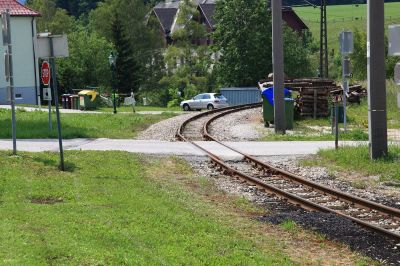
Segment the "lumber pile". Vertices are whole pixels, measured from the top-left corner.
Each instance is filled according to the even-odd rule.
[[[298,96],[295,100],[295,109],[301,117],[325,117],[329,116],[330,112],[329,108],[330,92],[335,89],[338,89],[334,81],[335,80],[325,79],[316,79],[308,78],[306,79],[295,79],[290,83],[285,83],[286,87],[298,92]]]
[[[347,98],[347,102],[351,103],[355,103],[360,104],[361,100],[361,98],[366,96],[367,94],[367,90],[360,85],[359,84],[356,84],[349,86],[349,91],[346,96]],[[338,89],[331,91],[332,96],[338,96],[343,97],[343,91],[342,87],[339,87]]]

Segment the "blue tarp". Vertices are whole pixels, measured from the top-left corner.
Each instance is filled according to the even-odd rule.
[[[274,105],[274,98],[273,87],[272,87],[265,89],[262,93],[262,94],[268,101],[273,107]],[[294,100],[292,99],[291,98],[291,91],[289,89],[285,88],[284,89],[284,94],[285,100]]]

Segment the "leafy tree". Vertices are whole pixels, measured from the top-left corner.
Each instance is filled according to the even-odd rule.
[[[72,92],[72,89],[81,89],[86,85],[102,87],[103,86],[110,86],[111,74],[108,59],[110,51],[113,47],[111,43],[96,33],[90,32],[86,29],[80,26],[76,31],[68,35],[69,43],[69,57],[60,59],[57,59],[57,63],[58,79],[61,89],[66,92]]]
[[[131,44],[127,38],[123,30],[121,22],[118,16],[116,16],[112,24],[113,36],[113,40],[116,50],[117,54],[116,67],[116,84],[119,91],[122,92],[127,93],[132,91],[135,92],[138,90],[140,82],[140,66],[134,57],[132,49]]]
[[[146,26],[146,16],[150,10],[141,0],[105,0],[104,2],[100,2],[97,8],[90,13],[89,18],[89,28],[110,41],[114,43],[116,48],[124,46],[126,48],[121,48],[124,52],[119,51],[121,57],[130,58],[129,61],[136,62],[135,72],[131,71],[132,80],[135,80],[135,84],[131,84],[131,89],[137,90],[140,86],[143,89],[154,88],[154,77],[160,76],[161,72],[155,73],[151,71],[158,71],[162,69],[163,63],[158,66],[154,65],[160,62],[159,48],[162,47],[162,41],[159,32],[159,28],[155,29]],[[114,25],[109,21],[118,18],[119,29],[122,39],[116,44]],[[127,78],[128,72],[124,73]]]
[[[367,38],[366,33],[357,29],[355,29],[354,34],[354,50],[350,57],[351,59],[351,64],[354,66],[358,66],[352,68],[353,74],[355,79],[363,80],[367,78]]]
[[[58,9],[54,0],[30,0],[29,0],[26,5],[41,13],[41,17],[37,18],[37,28],[38,32],[43,32],[47,30],[52,33],[55,34],[69,33],[75,30],[76,23],[74,18],[69,16],[66,10],[59,8]]]
[[[71,15],[76,17],[77,18],[81,16],[82,15],[87,15],[92,9],[96,8],[97,4],[102,0],[57,0],[56,4],[58,5],[56,6],[66,10]]]
[[[253,86],[261,79],[265,77],[268,73],[272,72],[272,42],[271,15],[267,12],[268,8],[268,0],[222,0],[217,2],[216,12],[217,28],[214,35],[216,51],[220,52],[221,54],[217,72],[218,82],[223,86]],[[310,55],[315,51],[315,47],[311,34],[307,33],[300,35],[289,28],[285,26],[283,35],[284,43],[284,53],[285,71],[288,76],[295,77],[312,75],[312,67]]]
[[[271,56],[271,21],[270,17],[267,13],[267,0],[221,0],[217,2],[215,18],[218,24],[217,28],[214,35],[216,47],[216,51],[220,52],[221,56],[217,68],[218,82],[224,86],[254,86],[259,79],[266,76],[272,69]]]
[[[169,97],[172,101],[168,105],[177,105],[180,100],[179,95],[188,98],[192,97],[200,92],[209,91],[212,89],[211,78],[212,74],[211,61],[211,51],[208,46],[198,44],[206,42],[206,30],[203,24],[198,23],[199,19],[199,14],[195,5],[189,0],[184,0],[180,3],[176,26],[171,36],[175,44],[168,47],[165,53],[165,61],[167,65],[167,74],[161,79],[160,84],[162,87],[169,91]]]
[[[312,45],[308,44],[304,44],[302,39],[300,35],[288,27],[284,27],[284,71],[291,77],[298,77],[313,76],[313,71],[312,66],[310,58],[311,53]],[[310,47],[311,49],[307,48]]]

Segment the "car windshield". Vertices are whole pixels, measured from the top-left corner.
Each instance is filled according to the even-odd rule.
[[[221,94],[216,94],[213,96],[217,99],[224,100],[226,100],[225,96],[224,96]]]

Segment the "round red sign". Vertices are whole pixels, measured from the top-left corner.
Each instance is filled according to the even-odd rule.
[[[47,61],[43,61],[41,69],[41,77],[43,85],[48,86],[50,82],[50,75],[51,77],[50,70],[50,66],[48,62]]]

